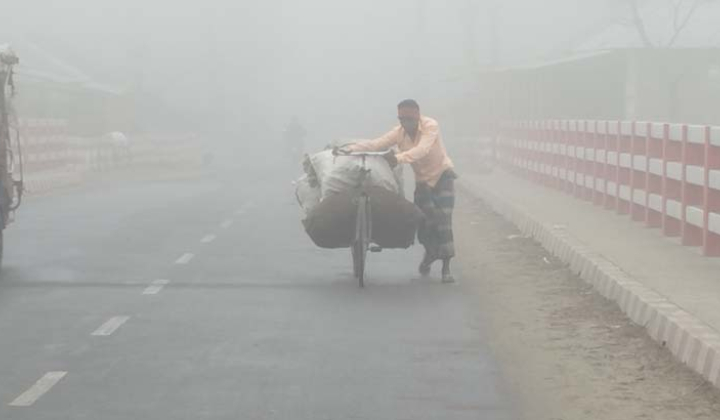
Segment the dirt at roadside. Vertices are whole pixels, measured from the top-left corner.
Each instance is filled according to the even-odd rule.
[[[720,392],[689,369],[674,360],[669,352],[649,338],[644,329],[631,323],[615,304],[603,298],[531,239],[523,238],[517,229],[468,192],[460,189],[455,224],[459,274],[463,283],[472,285],[489,320],[491,345],[512,389],[523,402],[522,410],[526,420],[627,420],[640,419],[669,420],[720,419]]]

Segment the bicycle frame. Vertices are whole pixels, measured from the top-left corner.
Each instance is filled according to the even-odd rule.
[[[372,236],[372,228],[371,205],[370,198],[367,189],[367,179],[370,171],[366,169],[366,156],[362,155],[362,167],[360,173],[358,187],[358,195],[356,199],[357,208],[356,219],[355,233],[351,247],[353,254],[354,273],[359,283],[360,287],[364,287],[366,259]]]
[[[365,269],[367,253],[370,249],[372,238],[372,209],[371,202],[367,188],[367,180],[371,171],[367,169],[366,161],[368,156],[383,156],[390,151],[378,152],[342,152],[338,151],[338,153],[347,156],[353,156],[362,158],[362,165],[358,182],[358,193],[356,198],[357,210],[355,232],[353,240],[350,246],[353,258],[353,264],[354,274],[359,283],[360,287],[364,287]]]

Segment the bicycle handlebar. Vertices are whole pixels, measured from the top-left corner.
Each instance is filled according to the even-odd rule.
[[[346,150],[340,149],[335,149],[332,153],[336,156],[352,156],[356,157],[371,156],[385,156],[393,151],[389,149],[384,151],[370,152],[351,152]]]

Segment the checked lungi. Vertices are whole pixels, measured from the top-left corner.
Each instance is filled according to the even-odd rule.
[[[431,259],[447,259],[455,256],[454,240],[452,228],[452,215],[455,203],[455,193],[454,182],[457,177],[453,170],[446,170],[433,188],[424,183],[418,183],[415,190],[414,201],[416,205],[426,216],[418,231],[418,241],[424,245]]]

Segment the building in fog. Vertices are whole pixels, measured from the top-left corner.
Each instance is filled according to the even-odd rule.
[[[19,116],[35,118],[61,118],[67,120],[72,131],[78,134],[86,134],[91,135],[101,133],[127,125],[129,116],[127,112],[126,97],[121,89],[98,82],[60,55],[31,42],[22,41],[12,44],[20,57],[20,64],[17,68],[15,80],[17,88],[16,106]]]
[[[706,124],[720,124],[720,35],[716,23],[720,17],[720,3],[709,2],[698,7],[683,26],[679,25],[685,12],[676,9],[652,7],[642,11],[642,31],[627,19],[620,19],[577,41],[571,50],[555,54],[555,58],[524,65],[488,70],[479,75],[474,95],[464,97],[464,108],[472,108],[479,121],[478,127],[491,126],[500,120],[535,119],[588,119],[641,120]]]
[[[720,48],[627,48],[590,52],[555,61],[529,66],[510,68],[487,72],[482,75],[479,89],[483,100],[483,114],[491,120],[543,119],[547,118],[577,119],[641,120],[706,124],[720,124]]]

